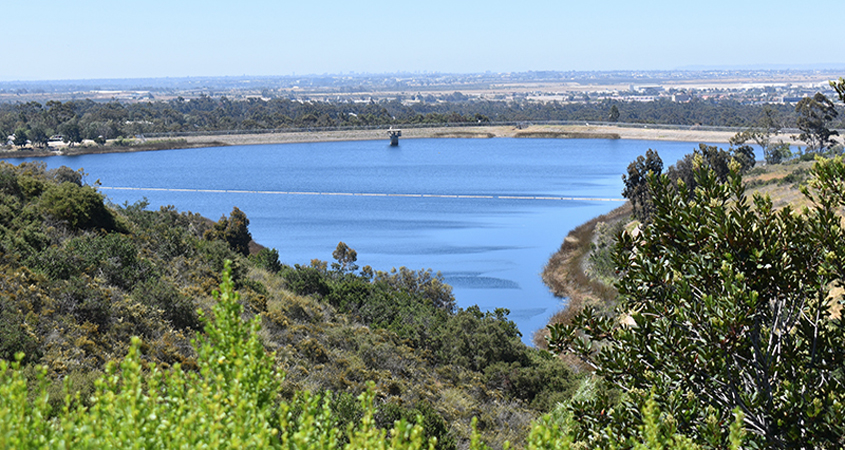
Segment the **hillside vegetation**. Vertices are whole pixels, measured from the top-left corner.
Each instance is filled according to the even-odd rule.
[[[42,163],[0,164],[0,448],[233,448],[256,447],[315,448],[504,448],[511,444],[533,448],[565,448],[573,441],[564,425],[573,419],[559,408],[591,387],[560,360],[543,351],[526,347],[506,310],[459,309],[440,275],[428,270],[358,268],[356,251],[340,242],[331,263],[315,260],[308,266],[280,264],[277,252],[251,243],[247,217],[238,208],[216,222],[169,207],[150,212],[144,202],[120,206],[106,204],[94,187],[83,184],[84,174],[64,167],[48,171]],[[631,443],[683,438],[656,426],[659,412],[653,406],[643,412],[655,421]]]
[[[703,145],[664,172],[658,155],[651,150],[628,166],[625,195],[633,205],[587,223],[572,231],[544,271],[545,282],[560,295],[570,297],[569,307],[554,317],[548,329],[534,337],[538,346],[546,346],[570,363],[592,373],[608,389],[571,406],[579,424],[575,436],[601,448],[647,423],[641,412],[649,402],[655,402],[673,428],[708,447],[721,448],[729,442],[706,437],[717,428],[725,437],[733,414],[741,412],[747,443],[758,448],[841,448],[845,441],[843,388],[845,384],[845,328],[841,319],[845,255],[842,212],[845,205],[845,165],[841,156],[825,159],[842,151],[840,146],[814,151],[783,163],[750,169],[734,149],[726,151]]]
[[[373,382],[377,426],[390,426],[395,419],[423,414],[440,448],[451,448],[468,439],[473,416],[483,439],[499,447],[504,441],[523,442],[532,421],[570,395],[578,380],[565,365],[547,353],[526,347],[506,310],[484,312],[477,308],[456,309],[450,287],[432,270],[358,268],[356,252],[341,242],[334,254],[336,262],[313,261],[307,266],[280,264],[276,251],[265,248],[249,256],[248,218],[237,208],[217,222],[167,207],[151,212],[144,202],[121,206],[107,205],[94,187],[83,184],[83,174],[65,167],[48,171],[42,163],[0,164],[0,358],[9,361],[23,351],[23,371],[35,377],[37,365],[46,367],[52,413],[61,409],[63,385],[68,384],[84,407],[109,363],[118,361],[130,352],[132,337],[139,337],[138,358],[145,367],[197,369],[199,356],[190,341],[203,333],[202,315],[209,316],[217,303],[211,293],[220,283],[225,260],[231,260],[231,280],[240,295],[244,318],[259,320],[262,329],[256,333],[266,351],[274,353],[274,370],[287,375],[280,380],[280,398],[292,399],[299,391],[328,394],[341,422],[353,420],[362,413],[355,398]]]

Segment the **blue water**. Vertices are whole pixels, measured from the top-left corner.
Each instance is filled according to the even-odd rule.
[[[497,139],[433,139],[403,140],[399,147],[388,147],[386,140],[245,146],[43,158],[50,167],[84,168],[88,184],[99,180],[104,194],[116,205],[148,198],[151,208],[169,204],[216,220],[236,206],[246,213],[254,240],[279,251],[281,262],[307,264],[314,258],[331,261],[331,253],[341,240],[358,252],[358,264],[382,270],[403,266],[413,269],[430,268],[443,273],[461,307],[477,304],[483,309],[508,308],[527,342],[564,303],[551,295],[539,277],[543,266],[572,228],[622,203],[592,200],[544,200],[500,197],[544,197],[621,198],[622,176],[630,162],[650,148],[657,149],[667,166],[698,145],[686,142],[611,140]],[[147,189],[199,189],[207,192],[154,190]],[[15,164],[32,158],[4,158]],[[208,190],[262,191],[235,193]],[[458,195],[490,198],[451,198]],[[106,189],[115,187],[136,188],[132,190]]]

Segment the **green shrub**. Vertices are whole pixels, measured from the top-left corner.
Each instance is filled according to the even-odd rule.
[[[40,205],[48,214],[58,220],[66,222],[73,229],[102,229],[110,231],[119,229],[114,217],[103,202],[103,196],[90,186],[80,186],[72,182],[64,182],[58,185],[50,185],[40,197]]]
[[[15,308],[14,304],[7,300],[3,294],[0,294],[0,359],[10,361],[14,361],[14,355],[19,352],[24,352],[26,356],[22,362],[25,363],[36,361],[41,357],[37,339],[27,325],[23,314]]]
[[[196,306],[190,298],[180,293],[173,284],[168,281],[158,278],[152,278],[136,285],[132,292],[133,299],[145,305],[161,310],[163,319],[167,320],[172,326],[178,329],[200,329],[200,324],[196,311]]]
[[[107,326],[111,318],[112,294],[96,285],[92,279],[84,275],[80,277],[73,276],[68,280],[57,284],[55,295],[64,311],[71,314],[81,322],[90,322],[103,328]]]
[[[324,297],[330,292],[325,273],[313,267],[303,267],[297,264],[294,268],[286,267],[281,272],[287,283],[288,289],[299,295],[315,295],[320,297]]]
[[[261,250],[254,255],[250,256],[250,259],[256,267],[267,270],[272,273],[277,273],[283,268],[279,260],[279,252],[275,249],[262,248]]]

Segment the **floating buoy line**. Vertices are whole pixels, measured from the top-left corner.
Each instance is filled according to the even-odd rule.
[[[310,192],[288,191],[240,190],[216,189],[159,188],[145,187],[117,187],[99,186],[98,189],[105,190],[144,191],[167,192],[223,193],[230,194],[290,195],[329,196],[389,197],[416,198],[474,199],[515,200],[573,201],[612,202],[625,202],[625,198],[605,198],[583,197],[553,196],[528,196],[506,195],[461,195],[439,194],[413,194],[391,193],[355,193],[333,192]]]

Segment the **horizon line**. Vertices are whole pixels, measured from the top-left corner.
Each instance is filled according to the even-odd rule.
[[[542,73],[551,74],[564,74],[573,73],[577,74],[600,73],[610,74],[617,73],[652,73],[681,72],[694,73],[718,71],[741,72],[769,71],[786,72],[817,72],[845,70],[845,63],[827,63],[823,64],[767,64],[745,65],[691,65],[668,69],[617,69],[595,70],[544,70],[455,72],[443,71],[406,71],[384,72],[362,72],[354,71],[330,73],[285,74],[269,75],[177,75],[112,77],[90,78],[28,79],[0,79],[0,84],[25,83],[52,83],[159,80],[198,80],[221,79],[285,79],[331,77],[358,77],[363,78],[381,76],[456,76],[526,74]]]

